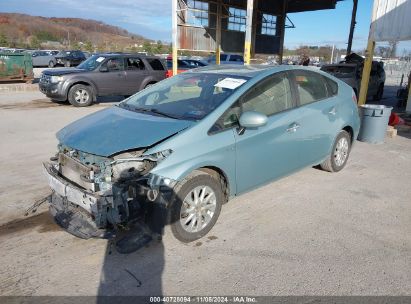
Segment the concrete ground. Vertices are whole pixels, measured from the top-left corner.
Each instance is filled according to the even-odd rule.
[[[148,247],[131,254],[121,255],[105,240],[80,240],[61,230],[42,209],[35,216],[21,219],[24,211],[30,204],[49,193],[41,171],[41,163],[53,154],[57,143],[53,134],[67,123],[111,104],[104,102],[86,109],[51,103],[42,94],[35,92],[0,93],[0,165],[1,169],[0,184],[0,232],[0,295],[245,295],[411,295],[411,133],[407,131],[381,145],[373,145],[357,142],[345,169],[339,173],[333,174],[310,168],[238,197],[224,206],[217,224],[209,234],[197,242],[182,245],[167,233],[162,241],[153,241]]]

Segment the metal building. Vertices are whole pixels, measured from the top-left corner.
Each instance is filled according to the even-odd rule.
[[[173,24],[173,42],[175,55],[178,49],[184,50],[216,52],[217,54],[221,51],[239,53],[244,53],[245,62],[249,63],[250,57],[254,54],[277,54],[282,56],[285,28],[292,25],[291,21],[287,23],[287,14],[301,12],[328,9],[334,9],[338,0],[173,0],[172,14]]]

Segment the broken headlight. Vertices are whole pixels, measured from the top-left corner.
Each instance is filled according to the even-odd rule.
[[[163,160],[171,154],[173,150],[165,150],[153,154],[143,155],[141,151],[123,153],[114,157],[114,159],[111,163],[112,173],[114,180],[122,180],[133,179],[138,178],[145,175],[149,172],[155,167],[157,163]]]

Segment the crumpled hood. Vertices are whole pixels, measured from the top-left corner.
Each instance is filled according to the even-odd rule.
[[[148,147],[194,124],[192,121],[178,120],[129,111],[116,106],[113,106],[87,116],[68,125],[57,133],[57,139],[64,145],[85,152],[106,157],[127,150]]]

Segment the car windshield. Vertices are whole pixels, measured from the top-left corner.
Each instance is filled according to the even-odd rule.
[[[96,69],[105,59],[105,56],[93,55],[86,60],[81,63],[81,64],[77,66],[77,68],[86,70],[91,71]]]
[[[250,78],[245,77],[208,73],[184,73],[164,80],[132,96],[118,105],[121,107],[133,111],[142,112],[154,115],[162,116],[176,119],[197,121],[202,119],[214,110],[236,90]]]

